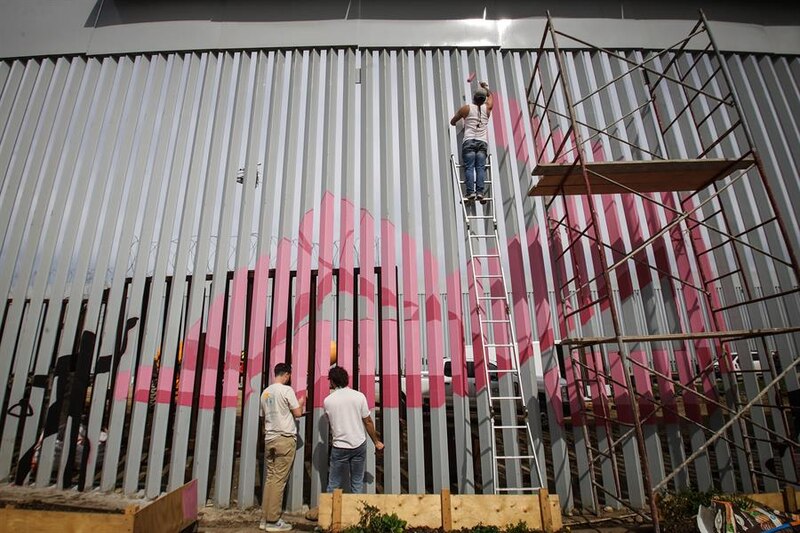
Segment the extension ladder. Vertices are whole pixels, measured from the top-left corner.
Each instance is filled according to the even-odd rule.
[[[478,321],[482,341],[491,430],[491,445],[494,493],[533,491],[540,488],[542,477],[529,423],[526,400],[521,380],[518,347],[502,258],[497,222],[493,205],[494,198],[489,194],[492,182],[492,155],[487,156],[485,185],[487,195],[482,206],[478,201],[470,202],[463,196],[462,166],[452,153],[450,159],[454,190],[460,201],[466,231],[469,259],[472,263],[471,274]],[[531,474],[535,472],[539,485],[533,480],[529,486],[501,486],[498,474],[499,465],[504,460],[507,468],[513,461],[529,462]],[[491,351],[508,354],[510,368],[489,367]],[[498,383],[503,375],[512,377],[511,393],[504,394]],[[521,471],[519,476],[510,476],[506,470],[506,481],[515,477],[524,485],[525,476]],[[520,442],[524,437],[527,447],[527,453],[518,452]],[[502,336],[511,342],[491,342],[495,336]],[[497,441],[503,442],[503,454],[498,456]],[[481,263],[481,273],[476,272],[476,261]],[[494,296],[490,289],[490,284],[495,284]],[[493,381],[499,385],[494,391]],[[506,423],[502,420],[506,412]],[[494,316],[498,309],[500,316]],[[498,294],[502,287],[502,297]]]

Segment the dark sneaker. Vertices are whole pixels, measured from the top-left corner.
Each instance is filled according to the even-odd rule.
[[[476,194],[474,193],[468,193],[465,199],[468,202],[474,202],[476,198]]]
[[[487,200],[482,193],[479,193],[476,195],[476,199],[482,204],[486,204],[487,202]]]

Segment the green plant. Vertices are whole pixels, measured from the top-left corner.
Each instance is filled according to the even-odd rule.
[[[479,524],[478,525],[468,530],[473,533],[501,533],[501,529],[496,526]],[[461,530],[464,531],[466,530]]]
[[[361,508],[359,523],[355,526],[348,527],[343,531],[346,533],[401,533],[406,530],[407,522],[401,519],[395,514],[382,514],[377,507],[366,504]]]
[[[504,533],[534,533],[535,530],[530,529],[526,523],[521,520],[515,524],[510,524],[505,527]]]

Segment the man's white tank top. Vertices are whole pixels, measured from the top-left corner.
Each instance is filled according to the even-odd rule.
[[[483,141],[488,143],[487,128],[489,117],[485,104],[480,106],[470,103],[468,116],[465,119],[464,140],[474,139]]]

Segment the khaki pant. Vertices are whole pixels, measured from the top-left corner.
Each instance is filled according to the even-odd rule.
[[[264,519],[268,522],[277,522],[282,514],[282,505],[285,487],[288,479],[296,451],[296,437],[279,436],[269,440],[265,444],[266,481],[262,504]]]

